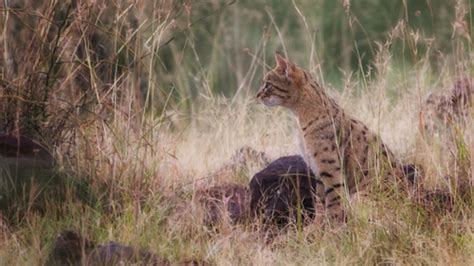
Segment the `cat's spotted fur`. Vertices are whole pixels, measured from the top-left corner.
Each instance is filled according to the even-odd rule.
[[[268,106],[282,106],[291,110],[297,117],[304,147],[305,159],[318,178],[317,196],[325,203],[327,213],[331,217],[343,217],[344,213],[341,200],[345,196],[365,188],[369,184],[378,184],[385,188],[400,184],[403,179],[403,166],[398,164],[390,151],[381,141],[379,137],[370,130],[364,124],[345,112],[334,100],[327,95],[322,87],[313,79],[309,73],[276,54],[277,66],[266,74],[262,86],[257,95],[258,99]]]

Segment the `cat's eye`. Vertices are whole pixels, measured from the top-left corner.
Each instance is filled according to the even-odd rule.
[[[265,82],[264,85],[263,90],[266,91],[271,87],[271,84],[269,82]]]

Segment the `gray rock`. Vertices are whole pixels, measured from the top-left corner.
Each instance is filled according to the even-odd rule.
[[[245,221],[248,216],[248,205],[249,196],[248,189],[243,185],[231,183],[227,183],[225,184],[219,185],[204,189],[198,190],[196,193],[197,200],[204,212],[204,223],[209,226],[215,225],[227,219],[232,224],[234,224]]]
[[[250,191],[250,210],[252,215],[263,217],[263,221],[267,224],[275,224],[281,227],[286,225],[291,222],[296,222],[299,215],[304,223],[313,219],[315,215],[316,193],[316,178],[304,161],[302,157],[298,156],[286,156],[278,159],[269,164],[266,168],[254,175],[249,185]]]
[[[138,250],[130,246],[115,242],[111,242],[97,245],[73,231],[68,230],[61,233],[57,238],[48,260],[47,265],[128,265],[132,264],[137,265],[170,265],[168,261],[161,259],[152,253],[147,251]]]
[[[0,133],[0,210],[8,223],[15,223],[22,220],[24,215],[32,211],[40,213],[44,212],[47,205],[58,204],[62,204],[66,199],[65,191],[70,187],[75,187],[74,199],[68,194],[68,200],[79,200],[86,204],[90,203],[95,204],[97,200],[86,181],[71,175],[67,175],[57,169],[53,158],[47,149],[36,141],[27,137]]]
[[[53,159],[49,151],[42,145],[38,142],[25,136],[9,134],[0,133],[0,156],[10,158],[23,158],[34,159],[37,161],[41,161],[44,163],[48,162],[52,164]]]
[[[110,242],[105,244],[101,244],[91,251],[87,259],[87,265],[127,265],[131,264],[140,265],[169,265],[169,262],[164,260],[160,260],[157,256],[147,251],[136,250],[132,247],[115,242]]]
[[[71,230],[67,230],[59,234],[56,240],[53,248],[50,254],[46,265],[81,265],[82,258],[86,256],[95,248],[95,244],[91,241],[83,237],[79,234]]]
[[[63,190],[63,181],[57,172],[54,168],[54,162],[50,153],[41,145],[37,142],[24,136],[16,136],[9,134],[4,134],[0,133],[0,209],[5,215],[8,221],[13,215],[20,218],[27,210],[41,210],[45,202],[61,194]],[[31,198],[36,199],[31,202]]]

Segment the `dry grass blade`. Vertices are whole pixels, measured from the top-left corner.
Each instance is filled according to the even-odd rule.
[[[332,1],[249,1],[133,0],[113,1],[1,0],[0,8],[0,265],[28,265],[47,264],[50,253],[74,251],[72,256],[86,261],[95,243],[104,243],[99,250],[129,257],[135,251],[156,255],[161,263],[174,265],[229,265],[412,264],[473,265],[474,233],[473,209],[474,157],[472,11],[471,0],[441,1]],[[422,192],[409,199],[397,194],[389,197],[381,192],[347,201],[349,221],[341,227],[325,227],[312,220],[314,209],[310,209],[307,219],[295,218],[273,232],[259,222],[248,218],[248,185],[252,177],[274,159],[299,153],[294,138],[296,127],[292,114],[281,109],[269,109],[256,103],[255,94],[276,50],[281,50],[302,67],[316,73],[327,91],[346,110],[377,132],[398,157],[423,168]],[[57,234],[69,228],[81,233],[69,235],[72,240]],[[67,249],[54,249],[58,239]],[[284,180],[283,190],[293,191]]]

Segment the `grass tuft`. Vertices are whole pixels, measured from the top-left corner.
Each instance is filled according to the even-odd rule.
[[[429,92],[448,93],[459,77],[473,77],[472,26],[472,4],[470,0],[387,3],[373,0],[355,1],[195,1],[51,1],[3,0],[0,6],[0,133],[25,136],[42,144],[54,157],[54,165],[38,175],[36,166],[9,164],[10,158],[0,157],[0,265],[25,265],[46,263],[58,232],[72,229],[97,243],[115,241],[150,251],[171,262],[202,261],[218,264],[271,264],[294,265],[334,264],[422,264],[471,265],[474,261],[473,183],[474,177],[474,144],[472,107],[466,118],[446,124],[434,131],[425,132],[421,113]],[[220,169],[231,162],[235,151],[246,145],[263,152],[271,159],[299,153],[295,140],[296,124],[291,114],[284,109],[269,109],[257,103],[254,95],[264,72],[273,64],[272,58],[274,50],[280,50],[313,73],[344,108],[376,131],[401,160],[418,164],[424,169],[423,187],[428,194],[419,201],[376,193],[349,203],[349,223],[340,227],[303,226],[296,224],[272,236],[256,224],[234,226],[224,221],[214,230],[206,225],[195,198],[200,189],[227,182],[246,185],[258,168],[255,164],[244,171],[221,174]]]

